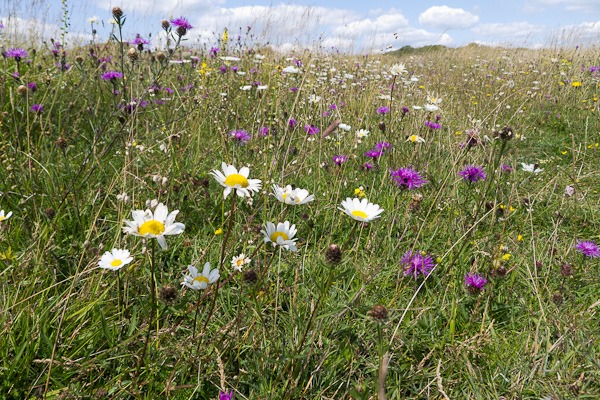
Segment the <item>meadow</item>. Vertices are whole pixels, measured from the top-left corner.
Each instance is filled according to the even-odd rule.
[[[123,37],[124,15],[114,10],[113,38],[68,48],[55,39],[38,46],[11,42],[0,34],[3,50],[0,90],[0,330],[0,391],[2,398],[275,399],[600,399],[600,249],[600,108],[600,50],[596,48],[496,48],[473,45],[460,48],[434,48],[373,55],[351,55],[315,50],[280,53],[251,41],[251,31],[223,32],[211,48],[193,48],[184,41],[193,27],[182,17],[162,22],[169,48],[152,49],[143,36]]]

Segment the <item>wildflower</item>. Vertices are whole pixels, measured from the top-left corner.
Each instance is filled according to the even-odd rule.
[[[579,81],[573,81],[571,84],[572,87],[581,87],[582,85],[583,84]]]
[[[261,187],[261,181],[258,179],[248,179],[249,173],[250,172],[248,167],[242,167],[239,171],[232,165],[228,165],[223,161],[222,166],[223,172],[216,170],[210,172],[214,176],[218,183],[224,187],[224,199],[235,189],[237,195],[241,197],[251,197],[252,193],[250,192],[258,192]]]
[[[340,123],[338,126],[339,129],[347,132],[351,130],[351,126],[343,123]]]
[[[439,107],[437,105],[433,104],[426,104],[424,107],[426,111],[430,112],[434,112],[439,110]]]
[[[370,163],[367,162],[362,165],[362,169],[365,171],[368,171],[374,168],[374,165]]]
[[[107,80],[114,81],[114,80],[123,78],[123,74],[121,72],[115,71],[109,71],[101,75],[101,77],[103,80]]]
[[[170,20],[170,23],[174,26],[176,26],[176,31],[179,36],[184,36],[187,32],[189,30],[193,28],[193,27],[185,17],[179,17],[181,18],[177,18]]]
[[[290,225],[289,220],[276,225],[271,222],[267,222],[261,232],[264,236],[264,242],[266,243],[271,242],[275,248],[275,246],[280,246],[290,251],[297,252],[296,242],[298,238],[294,238],[297,232],[296,225]]]
[[[441,128],[441,124],[432,121],[426,120],[424,124],[425,124],[425,126],[433,130],[436,130]]]
[[[307,125],[309,124],[305,125],[304,130],[308,135],[312,135],[316,134],[320,132],[320,129],[316,127],[313,125]]]
[[[4,56],[7,58],[12,58],[16,60],[14,61],[20,62],[20,61],[28,56],[28,52],[24,49],[20,48],[12,48],[4,52]]]
[[[308,203],[314,200],[314,195],[309,195],[308,190],[299,188],[292,189],[291,185],[288,185],[284,188],[280,187],[277,185],[273,185],[273,193],[278,200],[283,203],[290,205],[300,205]]]
[[[394,171],[393,168],[389,170],[391,178],[395,181],[398,186],[404,189],[412,190],[420,187],[429,182],[422,178],[418,172],[410,168],[400,168]]]
[[[342,211],[346,214],[352,218],[357,221],[364,222],[369,222],[379,217],[384,210],[377,204],[370,203],[365,197],[361,200],[357,198],[347,198],[341,203],[342,207],[337,208]]]
[[[4,210],[0,210],[0,222],[1,222],[11,217],[13,213],[12,212],[12,211],[5,214],[5,212]]]
[[[587,257],[594,258],[600,257],[600,250],[597,244],[592,241],[578,241],[576,245],[574,246],[578,252],[579,251],[582,254]]]
[[[243,130],[234,130],[230,132],[229,136],[235,141],[239,144],[243,145],[247,143],[250,139],[251,137],[249,133],[247,131]]]
[[[403,106],[402,109],[401,108],[403,114],[405,115],[409,113],[409,108],[405,106]]]
[[[295,127],[297,125],[297,121],[293,118],[289,118],[288,122],[288,126],[291,128]]]
[[[222,228],[219,228],[214,231],[214,235],[222,235],[224,232]]]
[[[544,170],[537,167],[540,165],[536,164],[531,164],[521,163],[523,171],[527,172],[538,173],[543,171]]]
[[[300,72],[299,68],[292,66],[288,66],[284,68],[283,67],[282,72],[290,74],[296,74]]]
[[[370,149],[364,153],[365,156],[373,159],[373,160],[378,158],[384,154],[383,150],[374,149]]]
[[[407,139],[407,141],[414,143],[425,143],[425,139],[421,137],[418,135],[410,135]]]
[[[435,264],[431,256],[422,251],[416,251],[414,252],[409,250],[405,253],[400,261],[401,267],[402,265],[405,271],[404,274],[406,276],[412,275],[416,280],[419,274],[424,276],[428,276],[431,272]]]
[[[337,166],[340,166],[348,160],[347,156],[343,155],[336,155],[332,157],[332,158],[334,162]]]
[[[385,142],[380,142],[375,145],[375,148],[378,150],[384,151],[392,147],[392,145],[388,142],[387,142],[383,141]]]
[[[129,251],[125,249],[112,249],[112,251],[108,251],[104,253],[98,263],[99,268],[109,269],[114,271],[118,270],[133,260],[131,256]]]
[[[232,266],[236,271],[241,272],[243,267],[251,262],[251,259],[246,257],[245,253],[241,253],[241,254],[232,258],[231,263]]]
[[[459,175],[463,177],[466,180],[470,182],[476,182],[481,180],[485,180],[487,176],[483,168],[479,166],[471,165],[467,165],[469,166],[464,167],[462,171],[459,172]]]
[[[44,110],[43,106],[40,104],[34,104],[30,107],[30,111],[34,113],[38,113],[38,114],[43,112]]]
[[[196,290],[204,290],[210,285],[214,283],[218,280],[220,276],[218,267],[211,270],[210,262],[205,262],[202,273],[198,273],[198,269],[192,265],[188,265],[188,275],[184,275],[184,280],[181,284],[191,289]]]
[[[488,282],[486,278],[474,273],[470,273],[464,276],[464,284],[468,291],[472,294],[476,294],[483,290],[485,286]]]
[[[406,73],[407,71],[404,64],[402,63],[397,63],[399,64],[394,64],[390,69],[390,71],[391,75],[396,76],[401,75]]]
[[[258,129],[260,130],[258,131],[259,135],[265,137],[269,135],[269,128],[265,126],[262,127]]]
[[[390,112],[390,109],[388,107],[382,106],[378,108],[376,112],[379,114],[384,115]]]
[[[87,22],[91,24],[98,23],[100,22],[100,18],[97,16],[93,16],[89,18],[88,17]]]
[[[361,129],[357,131],[356,132],[355,134],[358,139],[362,138],[367,138],[370,133],[371,132],[365,129]]]
[[[338,264],[341,262],[343,254],[340,246],[336,244],[330,244],[325,253],[325,258],[328,263],[333,264]]]
[[[233,391],[223,392],[224,391],[219,391],[219,400],[232,400],[233,398]]]
[[[500,167],[500,170],[505,173],[509,173],[513,171],[512,167],[506,164],[502,164]]]
[[[358,197],[358,198],[362,198],[366,196],[364,190],[365,189],[361,186],[354,190],[354,195]]]
[[[132,213],[133,221],[124,220],[127,226],[123,227],[123,232],[136,236],[140,236],[146,238],[156,238],[159,244],[164,249],[168,249],[164,235],[176,235],[182,233],[185,228],[184,224],[179,222],[175,222],[175,218],[179,212],[179,209],[168,214],[168,208],[162,203],[158,204],[153,213],[150,209],[144,210],[134,210]]]
[[[133,44],[139,47],[138,48],[139,50],[143,49],[143,46],[149,44],[149,41],[142,38],[140,34],[136,34],[136,36],[132,43]]]
[[[308,101],[310,103],[316,103],[320,102],[322,98],[319,96],[313,94],[309,96]]]

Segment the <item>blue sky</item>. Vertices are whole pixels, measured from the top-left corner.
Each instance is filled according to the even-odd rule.
[[[359,0],[334,0],[323,2],[296,0],[283,2],[258,0],[252,1],[225,0],[66,0],[70,16],[69,41],[88,40],[91,29],[87,19],[96,15],[100,20],[96,27],[101,38],[107,38],[111,27],[109,23],[111,7],[121,6],[128,17],[125,29],[126,36],[132,38],[139,32],[145,39],[152,33],[152,45],[159,47],[165,43],[161,40],[160,21],[172,17],[187,16],[195,28],[190,33],[188,43],[203,46],[213,45],[224,27],[228,27],[232,36],[249,26],[256,42],[269,43],[282,50],[305,48],[318,45],[325,49],[357,52],[390,50],[409,45],[415,47],[434,44],[441,44],[454,47],[471,43],[532,47],[552,46],[558,43],[568,46],[594,44],[595,38],[600,38],[600,0],[521,0],[441,1],[418,0],[406,1],[381,0],[374,2]],[[34,33],[45,37],[57,35],[62,13],[60,0],[14,0],[11,4],[0,9],[0,17],[5,26],[5,38],[11,33]]]

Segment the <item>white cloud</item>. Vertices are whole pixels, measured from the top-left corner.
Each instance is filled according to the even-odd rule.
[[[103,8],[110,11],[113,7],[118,6],[122,8],[125,14],[143,13],[150,14],[165,14],[165,17],[176,16],[192,13],[195,14],[200,14],[205,11],[225,3],[225,0],[178,0],[174,1],[156,0],[101,0],[96,2],[99,8]]]
[[[421,13],[418,20],[421,25],[427,26],[440,29],[465,29],[473,27],[479,20],[479,16],[475,15],[460,8],[451,8],[445,5],[441,6],[434,6]]]
[[[527,12],[534,13],[539,12],[552,7],[562,7],[565,11],[576,12],[582,12],[600,14],[600,8],[598,0],[527,0],[524,5],[524,10]]]
[[[486,35],[499,38],[500,37],[522,37],[540,33],[544,31],[545,27],[540,25],[536,25],[526,22],[515,22],[511,23],[498,23],[480,24],[472,29],[473,33],[484,36]]]

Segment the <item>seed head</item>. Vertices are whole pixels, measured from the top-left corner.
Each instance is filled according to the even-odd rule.
[[[166,286],[162,286],[159,290],[159,296],[160,300],[167,304],[171,304],[177,299],[178,293],[177,288],[171,285],[164,285]]]
[[[168,30],[170,28],[170,24],[168,20],[162,20],[161,25],[164,30]]]
[[[131,62],[134,62],[138,60],[139,56],[138,51],[134,48],[133,47],[128,50],[127,55]]]
[[[28,90],[26,86],[24,85],[19,85],[17,89],[17,93],[20,95],[26,95]]]
[[[378,322],[384,322],[388,317],[388,311],[386,307],[382,305],[376,305],[372,307],[372,308],[369,312],[369,314],[372,318]]]
[[[156,55],[157,61],[158,59],[161,63],[162,62],[166,60],[166,55],[162,52],[158,52]]]
[[[123,14],[123,10],[119,7],[114,7],[112,10],[112,14],[115,19],[115,20],[119,21],[122,18]]]
[[[258,277],[257,273],[253,270],[251,269],[247,269],[247,270],[243,272],[243,279],[245,283],[249,284],[253,284],[257,282],[258,281]]]

